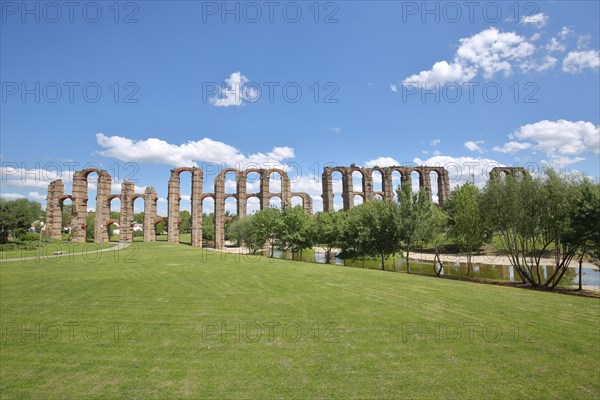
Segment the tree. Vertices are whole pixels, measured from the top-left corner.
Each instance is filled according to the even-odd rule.
[[[95,212],[89,212],[86,216],[86,240],[93,240],[94,238],[95,224]]]
[[[343,236],[346,246],[351,247],[365,258],[366,255],[376,256],[380,258],[381,264],[381,270],[385,270],[385,260],[387,257],[400,249],[400,229],[399,231],[400,217],[399,210],[397,204],[390,202],[376,199],[368,201],[350,210],[344,224],[344,234]]]
[[[443,270],[443,264],[440,257],[443,243],[446,243],[447,237],[448,215],[441,207],[433,206],[431,212],[428,226],[430,227],[429,242],[433,246],[434,254],[433,269],[435,274],[439,277]]]
[[[214,240],[214,232],[215,234],[214,225],[214,214],[212,213],[210,214],[203,214],[202,226],[203,226],[202,232],[203,240],[212,241]]]
[[[72,204],[63,204],[62,209],[62,225],[63,227],[70,226],[72,222]]]
[[[331,212],[321,212],[317,214],[314,225],[314,242],[325,250],[325,262],[330,263],[331,253],[334,248],[343,246],[342,239],[344,224],[344,219],[347,213],[330,211]]]
[[[454,189],[447,204],[447,208],[449,215],[449,236],[459,248],[467,253],[467,277],[471,274],[472,256],[473,252],[478,250],[482,245],[490,241],[492,236],[492,230],[485,220],[485,213],[483,209],[481,193],[477,187],[471,183],[467,183]]]
[[[571,241],[579,247],[578,255],[579,273],[578,290],[582,290],[582,266],[584,257],[588,255],[597,262],[600,258],[600,217],[600,186],[592,184],[588,179],[583,179],[582,183],[577,187],[576,192],[577,197],[573,203],[571,229],[566,232],[563,236],[563,240]]]
[[[313,247],[314,240],[314,224],[312,219],[306,211],[300,206],[286,208],[282,213],[283,228],[281,231],[280,241],[285,248],[290,250],[294,253],[299,252],[301,253],[304,249]]]
[[[17,237],[27,232],[32,223],[43,218],[43,214],[41,204],[24,198],[8,201],[0,199],[0,244],[5,244],[8,240],[9,236]]]
[[[182,233],[190,233],[191,231],[191,215],[189,211],[187,210],[183,210],[179,212],[179,218],[180,222],[179,227],[179,231]]]
[[[268,243],[271,248],[270,257],[273,257],[275,244],[277,244],[284,228],[281,210],[274,207],[270,207],[260,211],[253,215],[253,226],[256,231],[256,240],[263,243]]]
[[[253,216],[247,216],[234,220],[227,228],[229,233],[229,237],[237,242],[241,246],[243,245],[248,248],[251,253],[254,254],[264,246],[265,241],[261,236],[256,224],[254,223]]]
[[[165,224],[162,220],[161,222],[159,222],[155,225],[155,229],[156,235],[160,235],[164,234],[165,230]]]
[[[144,211],[137,213],[134,214],[134,221],[140,224],[142,224],[144,223],[144,219],[145,215]]]
[[[406,256],[407,272],[410,273],[410,252],[417,246],[430,240],[433,234],[433,228],[431,224],[433,204],[430,199],[430,193],[427,189],[423,188],[417,193],[413,193],[411,186],[407,181],[398,187],[397,192],[399,203],[399,213],[400,217],[399,226],[399,234],[402,249],[406,251]]]
[[[575,224],[578,207],[573,207],[573,201],[578,199],[579,179],[573,176],[561,175],[551,169],[546,169],[541,177],[533,178],[528,175],[517,177],[507,177],[503,180],[489,180],[484,193],[484,204],[488,214],[488,225],[495,227],[503,246],[508,250],[512,265],[522,281],[536,287],[551,289],[555,288],[567,271],[570,262],[585,241],[577,234],[588,229],[597,230],[597,226],[583,224],[580,228]],[[545,277],[541,272],[541,259],[549,250],[554,252],[554,271]]]

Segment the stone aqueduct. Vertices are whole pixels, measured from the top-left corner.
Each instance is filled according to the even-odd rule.
[[[119,225],[121,242],[133,242],[134,201],[139,198],[144,199],[143,239],[148,242],[156,241],[155,226],[166,219],[168,242],[179,243],[180,181],[180,174],[185,171],[191,173],[192,182],[191,201],[191,244],[195,247],[202,247],[202,201],[207,198],[213,198],[214,204],[215,248],[224,248],[224,230],[226,219],[225,200],[235,197],[238,217],[247,215],[247,200],[253,197],[259,198],[260,209],[268,208],[272,197],[279,197],[282,209],[290,208],[292,197],[299,197],[306,212],[312,215],[312,198],[305,192],[292,192],[290,179],[285,171],[278,169],[247,169],[242,171],[232,168],[224,169],[214,180],[214,193],[203,193],[203,171],[195,166],[172,169],[168,185],[168,218],[157,216],[157,191],[152,187],[147,187],[142,195],[134,193],[135,185],[127,180],[122,183],[120,195],[111,193],[112,178],[106,170],[90,169],[73,172],[72,194],[64,194],[64,183],[59,179],[50,183],[48,187],[46,214],[46,235],[59,241],[62,237],[62,210],[64,201],[70,199],[72,203],[72,216],[71,229],[73,242],[85,242],[87,229],[88,176],[93,173],[97,174],[96,205],[96,222],[94,226],[94,242],[109,242],[109,227],[115,223]],[[419,187],[427,189],[432,195],[430,174],[434,171],[437,175],[438,204],[443,205],[450,193],[448,171],[442,167],[402,167],[398,166],[363,168],[353,164],[349,167],[325,167],[322,176],[323,211],[332,211],[334,199],[332,173],[339,172],[342,177],[342,193],[343,209],[348,210],[354,206],[354,196],[361,196],[364,202],[377,197],[393,202],[394,192],[392,173],[399,172],[402,182],[412,183],[412,174],[416,172],[419,176]],[[491,170],[490,179],[498,178],[502,174],[513,175],[527,173],[526,169],[515,167],[496,167]],[[259,192],[247,193],[247,181],[249,173],[256,173],[260,176]],[[274,172],[281,176],[281,192],[269,192],[269,179]],[[227,173],[235,173],[236,193],[225,193],[225,177]],[[111,219],[110,201],[116,198],[120,200],[120,219]],[[376,170],[381,174],[382,191],[373,190],[373,175]],[[353,175],[356,171],[362,175],[362,186],[357,192],[353,185]]]

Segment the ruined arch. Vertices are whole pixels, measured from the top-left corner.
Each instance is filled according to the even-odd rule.
[[[179,216],[181,196],[180,191],[180,174],[184,171],[190,172],[192,176],[191,203],[191,243],[193,247],[202,247],[202,220],[201,199],[203,180],[202,171],[197,167],[183,167],[177,168],[171,170],[171,174],[168,185],[168,241],[171,243],[179,243]]]

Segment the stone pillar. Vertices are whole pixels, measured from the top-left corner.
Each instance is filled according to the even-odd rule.
[[[430,202],[432,199],[432,193],[431,184],[430,173],[430,169],[426,167],[422,167],[419,172],[420,178],[420,189],[425,189],[428,193]]]
[[[326,166],[322,176],[322,194],[321,196],[323,200],[323,208],[324,212],[334,211],[333,204],[333,191],[331,173]]]
[[[395,197],[395,188],[393,187],[392,172],[394,171],[389,168],[382,168],[382,187],[384,194],[384,199],[388,201],[393,202]]]
[[[303,197],[303,208],[308,214],[312,216],[313,214],[313,208],[312,199],[310,195],[305,193]]]
[[[412,191],[412,179],[411,172],[412,174],[413,170],[408,168],[405,169],[403,168],[402,176],[401,181],[401,186],[405,185],[403,184],[408,184],[411,188],[411,193]]]
[[[134,184],[126,179],[121,186],[121,194],[120,199],[121,203],[119,227],[120,231],[120,241],[125,242],[133,242],[133,230],[132,225],[134,221],[133,197],[134,195]]]
[[[269,181],[268,170],[260,169],[260,193],[259,191],[260,209],[263,210],[269,208],[270,204]]]
[[[449,197],[450,191],[449,178],[448,171],[443,167],[438,173],[438,202],[440,206],[443,206]]]
[[[158,197],[154,188],[152,187],[147,187],[144,194],[144,242],[156,242],[156,234],[155,227],[154,223],[157,217],[157,201]]]
[[[180,200],[180,180],[178,171],[172,168],[171,172],[171,176],[168,183],[168,224],[167,228],[168,232],[168,242],[173,243],[179,243],[179,222]]]
[[[111,187],[112,179],[107,170],[100,170],[97,184],[96,207],[96,214],[94,232],[94,242],[97,243],[109,242],[109,231],[106,224],[110,217],[109,197],[111,193]]]
[[[352,171],[350,168],[344,168],[342,175],[342,186],[343,210],[350,210],[353,206],[353,192]]]
[[[280,171],[281,179],[281,205],[283,211],[291,206],[291,183],[287,173]]]
[[[47,197],[45,235],[51,239],[62,240],[62,210],[61,199],[64,195],[64,185],[60,179],[58,179],[51,182],[48,186],[48,192]]]
[[[87,212],[87,177],[85,176],[83,171],[76,171],[73,173],[72,196],[72,221],[71,225],[72,237],[72,242],[80,243],[84,243],[86,240],[87,220],[86,222]]]
[[[223,249],[225,244],[224,233],[224,225],[225,221],[224,208],[225,204],[224,195],[224,177],[220,176],[214,179],[215,195],[214,208],[215,246],[216,249]]]
[[[247,214],[247,174],[243,171],[239,171],[237,175],[237,213],[239,218],[245,217]]]
[[[191,206],[191,227],[192,231],[191,236],[192,247],[202,247],[202,189],[203,183],[202,170],[195,166],[192,170],[192,183]]]
[[[373,169],[371,168],[367,168],[362,171],[363,173],[363,186],[364,200],[367,201],[372,200],[374,197],[373,182]]]

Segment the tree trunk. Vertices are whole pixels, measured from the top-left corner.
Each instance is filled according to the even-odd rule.
[[[582,289],[582,267],[583,257],[583,253],[582,253],[579,259],[579,275],[578,290],[581,291]]]
[[[384,254],[382,251],[381,256],[381,270],[383,271],[385,270],[384,263]]]
[[[407,250],[406,258],[407,266],[407,273],[411,273],[410,269],[409,256],[409,250]]]

